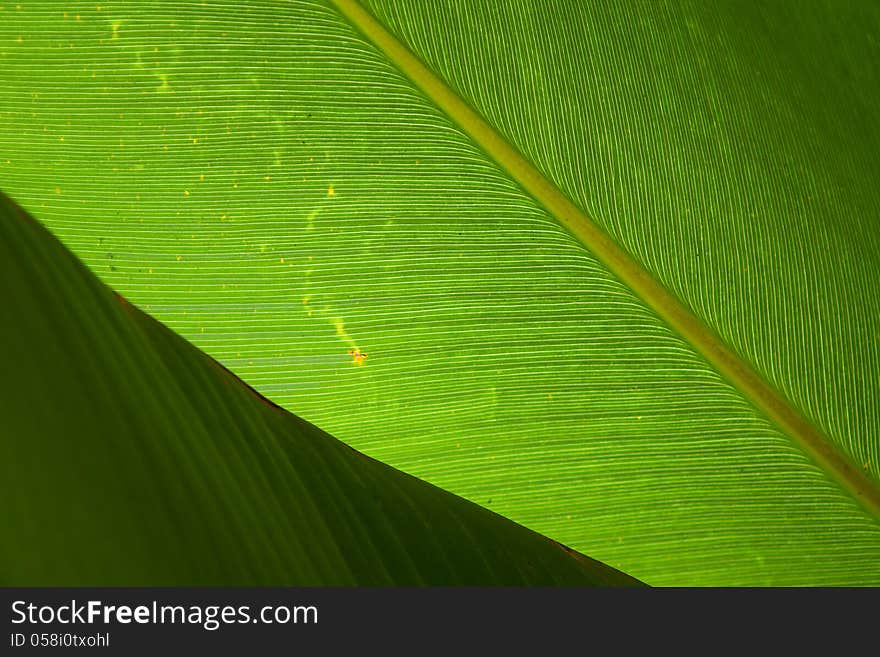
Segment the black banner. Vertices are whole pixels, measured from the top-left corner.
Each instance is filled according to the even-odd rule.
[[[591,653],[690,647],[711,652],[734,647],[763,651],[772,646],[790,651],[797,646],[832,649],[836,655],[847,645],[857,646],[873,637],[880,594],[877,589],[511,589],[438,588],[424,589],[224,588],[0,588],[5,633],[0,654],[20,655],[44,651],[131,655],[229,653],[270,655],[359,653],[432,654],[439,649],[461,655],[487,651]]]

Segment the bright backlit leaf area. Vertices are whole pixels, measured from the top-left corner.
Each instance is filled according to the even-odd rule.
[[[0,188],[53,232],[107,285],[239,376],[262,395],[362,452],[653,585],[880,585],[880,120],[880,5],[871,0],[746,3],[515,0],[361,0],[172,2],[4,2],[0,14]],[[821,459],[766,410],[766,399],[706,358],[706,345],[674,328],[664,314],[668,303],[638,291],[609,265],[608,251],[572,232],[556,211],[517,177],[515,160],[492,149],[498,139],[542,177],[551,197],[565,198],[698,322],[708,342],[729,348],[732,371],[749,370],[818,441]],[[285,481],[282,470],[264,486],[275,519],[299,513],[295,496],[270,497]],[[483,120],[476,132],[430,88],[444,92]],[[152,456],[166,477],[183,456],[168,446]],[[45,495],[69,495],[71,483],[46,477]],[[441,535],[427,511],[418,521],[428,537]],[[275,467],[242,459],[236,474]],[[4,323],[23,312],[4,299]],[[52,414],[53,404],[34,401],[34,413]]]

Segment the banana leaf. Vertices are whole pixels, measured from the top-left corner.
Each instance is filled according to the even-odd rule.
[[[22,3],[4,6],[0,20],[0,186],[48,226],[106,283],[223,364],[269,399],[368,454],[655,585],[880,585],[880,196],[880,8],[873,2],[688,3],[370,0],[363,2]]]
[[[4,196],[0,196],[0,270],[4,303],[17,311],[0,325],[0,336],[6,348],[0,401],[3,519],[1,580],[5,585],[284,584],[309,585],[638,585],[635,580],[480,507],[366,457],[260,396],[212,359],[108,289],[42,227]]]

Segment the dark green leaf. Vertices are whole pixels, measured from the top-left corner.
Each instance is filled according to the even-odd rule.
[[[106,288],[37,223],[0,194],[0,295],[8,314],[0,325],[4,357],[0,380],[0,497],[4,502],[0,533],[0,582],[7,585],[270,585],[573,584],[634,585],[636,581],[475,505],[366,457],[261,397],[216,362]]]
[[[231,0],[222,4],[129,2],[7,5],[1,20],[0,174],[6,190],[45,222],[106,281],[277,402],[365,452],[656,584],[880,584],[880,522],[859,500],[877,496],[880,467],[880,167],[880,12],[875,2],[759,4],[483,1],[366,3],[381,23],[548,181],[551,188],[629,254],[627,268],[609,264],[608,249],[573,237],[545,196],[525,191],[510,159],[487,146],[486,131],[462,128],[461,114],[425,92],[424,78],[405,72],[400,53],[376,42],[329,3]],[[670,323],[669,306],[620,275],[635,263],[693,316],[716,347]],[[739,365],[754,373],[765,394],[736,376]],[[716,345],[730,348],[732,368],[719,368]],[[800,417],[802,431],[778,418]]]

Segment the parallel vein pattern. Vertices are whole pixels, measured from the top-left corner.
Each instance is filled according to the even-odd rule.
[[[0,579],[6,585],[334,585],[635,585],[634,580],[463,500],[367,458],[259,396],[187,342],[110,291],[30,217],[0,193],[0,295],[19,312],[0,324],[0,337],[10,348],[0,375],[0,494],[5,504],[0,523]]]
[[[236,372],[270,398],[364,451],[654,584],[880,584],[880,526],[565,230],[330,6],[309,2],[236,1],[193,3],[118,2],[94,4],[37,2],[5,7],[0,27],[0,176],[4,188],[48,225],[108,283]],[[566,107],[575,101],[550,87],[545,91]],[[579,176],[587,174],[561,157],[556,165]]]
[[[880,471],[880,297],[868,291],[880,288],[880,157],[880,114],[876,111],[880,81],[880,11],[875,3],[796,2],[746,7],[734,2],[710,8],[701,3],[628,5],[602,1],[576,10],[566,2],[495,3],[481,0],[419,4],[382,0],[366,0],[365,4],[562,190],[753,366],[829,437],[878,486]]]
[[[880,518],[880,485],[865,474],[820,431],[805,418],[743,359],[719,339],[716,333],[697,318],[562,193],[420,61],[355,0],[332,0],[342,13],[383,51],[409,78],[527,191],[589,249],[605,265],[758,407],[848,490],[867,510]]]

